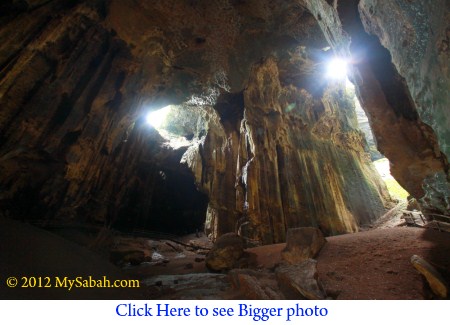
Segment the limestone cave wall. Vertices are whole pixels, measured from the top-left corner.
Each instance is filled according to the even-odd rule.
[[[359,12],[365,29],[368,33],[378,37],[382,45],[388,49],[396,69],[403,78],[410,94],[414,101],[414,105],[420,119],[425,125],[423,132],[433,147],[435,157],[441,160],[441,164],[435,167],[433,172],[423,175],[423,183],[424,195],[421,201],[426,209],[446,214],[450,212],[450,179],[448,160],[450,156],[450,97],[447,92],[450,87],[450,73],[449,69],[450,55],[449,47],[450,37],[450,4],[447,0],[440,1],[401,1],[390,3],[379,1],[361,1],[359,5]],[[435,136],[430,135],[429,126],[433,131]]]
[[[102,24],[106,16],[106,1],[29,1],[27,6],[19,7],[5,5],[0,22],[0,58],[1,76],[0,85],[1,205],[3,213],[18,218],[45,223],[112,225],[120,219],[127,220],[131,226],[143,225],[142,217],[148,218],[152,203],[152,194],[159,181],[161,166],[168,166],[169,153],[161,149],[161,140],[157,132],[144,126],[139,111],[143,98],[140,94],[150,81],[139,77],[143,70],[127,44],[117,36],[113,30]]]
[[[360,0],[327,2],[323,0],[306,0],[307,7],[316,18],[329,42],[342,57],[351,58],[353,69],[353,78],[361,104],[367,115],[376,139],[378,148],[391,162],[391,173],[410,194],[420,201],[423,211],[448,215],[450,211],[450,190],[448,156],[449,127],[448,94],[449,82],[448,61],[448,1],[382,1]]]
[[[161,202],[163,188],[174,192],[177,178],[187,183],[189,176],[206,198],[194,197],[207,205],[206,230],[214,237],[229,231],[237,231],[256,243],[282,242],[287,228],[306,225],[318,226],[328,234],[356,231],[359,225],[368,223],[383,213],[388,197],[364,150],[364,138],[357,128],[352,101],[346,98],[344,85],[323,81],[323,64],[333,51],[323,51],[328,44],[313,8],[308,11],[301,1],[208,1],[103,1],[56,1],[29,0],[25,1],[7,1],[0,5],[0,202],[2,213],[18,218],[46,223],[57,222],[153,229],[168,211]],[[204,120],[204,129],[191,147],[170,150],[155,130],[144,124],[145,113],[168,104],[182,104],[197,108]],[[435,147],[407,138],[411,155],[435,156]],[[423,129],[415,123],[405,122],[403,134],[415,129],[421,138]],[[381,149],[380,138],[390,133],[375,123],[371,122]],[[442,156],[425,165],[435,170],[443,170]],[[175,217],[164,221],[168,225],[188,226]],[[193,210],[177,218],[198,218],[200,210]],[[422,174],[411,179],[422,181]],[[192,173],[181,165],[180,161],[189,167]],[[408,189],[415,187],[404,181]],[[380,118],[380,126],[387,123]]]
[[[278,62],[273,57],[253,66],[241,103],[243,111],[240,127],[225,127],[240,121],[221,123],[216,120],[218,132],[208,133],[204,145],[189,151],[185,161],[193,168],[197,181],[211,197],[208,210],[207,229],[214,237],[233,229],[249,239],[259,243],[284,242],[287,228],[306,226],[320,227],[327,235],[357,231],[360,225],[368,224],[382,214],[389,197],[384,186],[370,163],[369,155],[364,150],[364,137],[357,127],[353,98],[345,95],[345,87],[343,82],[324,85],[323,92],[313,95],[304,89],[283,81],[290,80],[279,71]],[[299,68],[291,65],[291,72]],[[320,78],[319,72],[315,77]]]

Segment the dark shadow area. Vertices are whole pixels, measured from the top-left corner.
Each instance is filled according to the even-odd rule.
[[[156,185],[157,190],[152,198],[152,203],[149,218],[145,224],[145,228],[154,230],[182,235],[199,231],[203,229],[208,201],[207,197],[196,189],[193,176],[190,174],[168,169],[162,169],[159,173],[160,177]]]
[[[14,277],[18,279],[17,287],[9,288],[3,282],[0,286],[0,299],[129,299],[133,297],[141,300],[144,296],[140,288],[72,288],[69,292],[68,287],[56,287],[56,277],[74,279],[79,276],[86,279],[90,276],[96,279],[101,279],[105,275],[110,281],[127,279],[127,276],[100,255],[52,233],[21,222],[0,217],[0,267],[0,272],[3,281],[10,277]],[[24,287],[23,277],[38,279],[35,286],[31,280],[30,287]],[[39,278],[41,278],[41,287],[39,287]],[[47,276],[51,282],[47,283]]]
[[[197,232],[203,230],[208,202],[208,197],[197,190],[192,172],[179,163],[184,150],[173,151],[165,161],[166,163],[156,168],[152,166],[152,170],[148,172],[149,166],[142,164],[137,172],[139,174],[151,172],[153,177],[152,185],[152,190],[148,192],[148,199],[143,199],[140,192],[140,187],[135,187],[130,195],[127,203],[119,212],[119,216],[116,222],[113,223],[112,227],[117,230],[124,232],[146,231],[153,232],[160,232],[178,235],[183,235]]]
[[[240,124],[243,118],[244,112],[244,99],[243,92],[233,94],[235,93],[224,93],[220,95],[214,108],[218,113],[220,117],[221,122],[225,129],[229,132],[234,131],[239,132]]]
[[[433,229],[426,229],[423,233],[421,237],[424,240],[429,242],[432,244],[425,254],[422,257],[435,267],[441,274],[447,282],[447,284],[450,284],[450,245],[448,244],[450,241],[450,233]]]

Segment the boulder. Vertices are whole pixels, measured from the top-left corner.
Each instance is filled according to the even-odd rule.
[[[286,247],[281,253],[282,259],[291,264],[297,264],[307,259],[316,257],[326,241],[320,229],[311,227],[302,227],[300,228],[294,228],[288,229],[287,234],[287,238]]]
[[[267,283],[267,276],[265,280],[264,279],[267,274],[266,274],[249,269],[233,269],[227,274],[233,287],[239,290],[242,295],[247,299],[256,300],[280,300],[284,298],[279,292],[275,292]]]
[[[322,287],[318,281],[317,265],[317,261],[312,259],[308,259],[296,265],[282,265],[276,269],[276,275],[279,287],[287,299],[307,299],[314,300],[325,299],[326,295]]]
[[[419,205],[418,201],[414,198],[408,197],[408,201],[407,210],[411,211],[418,210],[416,211],[421,211],[420,205]]]
[[[446,282],[438,271],[434,267],[421,257],[417,255],[413,255],[411,258],[411,262],[416,269],[424,276],[434,294],[441,298],[446,298],[448,294],[448,288]]]
[[[240,292],[244,295],[246,299],[259,300],[266,300],[270,298],[265,292],[261,285],[258,281],[257,278],[251,275],[239,272],[233,272],[239,270],[232,270],[229,275],[231,279],[233,286],[240,290]]]
[[[243,256],[244,252],[244,248],[245,244],[243,239],[235,233],[227,233],[218,238],[213,247],[209,252],[206,257],[205,261],[206,265],[209,270],[218,272],[223,271],[229,270],[233,268],[237,265],[239,260]]]
[[[110,253],[110,260],[112,263],[117,265],[121,265],[129,263],[132,265],[138,265],[146,261],[151,260],[151,258],[147,256],[148,257],[146,257],[144,252],[139,250],[112,250]]]

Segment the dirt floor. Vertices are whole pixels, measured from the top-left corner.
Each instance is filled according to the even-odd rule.
[[[411,255],[418,255],[424,258],[437,268],[450,284],[450,234],[431,229],[427,229],[411,227],[398,227],[396,228],[379,229],[350,234],[330,237],[317,258],[319,279],[330,298],[337,299],[432,299],[433,295],[422,277],[413,267],[410,262]],[[267,268],[272,268],[281,261],[280,253],[285,244],[279,244],[254,248],[249,250],[258,255],[258,264]]]
[[[208,273],[204,261],[209,243],[206,237],[189,236],[180,238],[175,242],[168,240],[153,240],[146,238],[135,238],[137,246],[147,245],[152,258],[148,261],[136,266],[125,264],[120,267],[113,266],[106,258],[56,235],[19,222],[2,219],[0,223],[0,298],[7,299],[120,299],[126,297],[133,299],[233,299],[246,298],[231,285],[229,277],[225,274]],[[319,279],[330,299],[434,299],[430,289],[422,277],[413,267],[410,262],[411,255],[419,255],[431,263],[444,277],[450,284],[450,234],[431,229],[401,226],[381,229],[373,229],[357,233],[330,237],[317,258]],[[91,274],[95,276],[105,275],[112,278],[128,278],[141,280],[141,289],[112,290],[108,289],[64,291],[60,290],[32,290],[10,289],[5,286],[5,279],[10,276],[22,275],[85,276]],[[281,262],[281,251],[285,245],[279,244],[252,248],[247,250],[252,257],[252,272],[268,277]]]
[[[412,266],[410,261],[411,255],[419,255],[428,261],[445,276],[450,284],[450,234],[441,232],[435,230],[410,227],[399,227],[401,228],[379,229],[348,235],[329,237],[318,258],[318,264],[319,276],[325,288],[330,295],[338,299],[419,299],[432,298],[430,291],[420,275]]]
[[[328,295],[331,299],[435,299],[423,278],[412,266],[410,260],[411,256],[418,255],[430,262],[446,279],[450,284],[450,234],[431,229],[404,226],[370,230],[357,233],[330,237],[317,258],[319,279]],[[277,244],[253,248],[246,250],[255,256],[255,270],[273,270],[282,262],[280,253],[286,244]],[[188,257],[183,259],[150,269],[151,275],[162,274],[185,274],[193,272],[206,272],[203,263],[197,263]],[[139,267],[139,275],[145,277],[145,268]],[[194,264],[194,270],[188,270],[184,265]],[[131,274],[136,273],[131,270]]]

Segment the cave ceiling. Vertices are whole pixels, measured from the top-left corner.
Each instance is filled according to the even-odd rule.
[[[5,213],[19,218],[109,225],[130,223],[146,227],[155,214],[161,213],[161,190],[175,188],[178,172],[184,183],[192,182],[205,197],[200,197],[204,211],[191,210],[192,215],[206,214],[205,228],[213,237],[234,230],[259,243],[282,242],[288,228],[314,225],[329,234],[357,231],[359,226],[373,221],[389,207],[390,198],[367,156],[364,138],[355,124],[354,102],[346,97],[344,84],[326,82],[324,68],[330,57],[355,55],[359,46],[370,39],[375,59],[363,59],[355,65],[350,77],[355,85],[358,97],[369,118],[380,151],[390,159],[394,177],[430,211],[449,214],[448,161],[448,96],[441,93],[448,81],[448,50],[442,47],[446,29],[444,16],[435,14],[439,5],[423,7],[437,33],[423,44],[410,33],[401,49],[393,36],[401,26],[384,21],[390,9],[415,32],[423,31],[413,24],[415,5],[390,6],[378,1],[350,1],[339,7],[339,1],[200,0],[130,1],[108,0],[85,1],[4,1],[0,6],[0,164],[1,208]],[[191,145],[169,151],[158,131],[145,124],[145,115],[168,105],[187,109],[177,118],[190,126],[178,128],[177,132],[190,138]],[[404,61],[412,47],[416,49],[421,70],[415,76]]]

